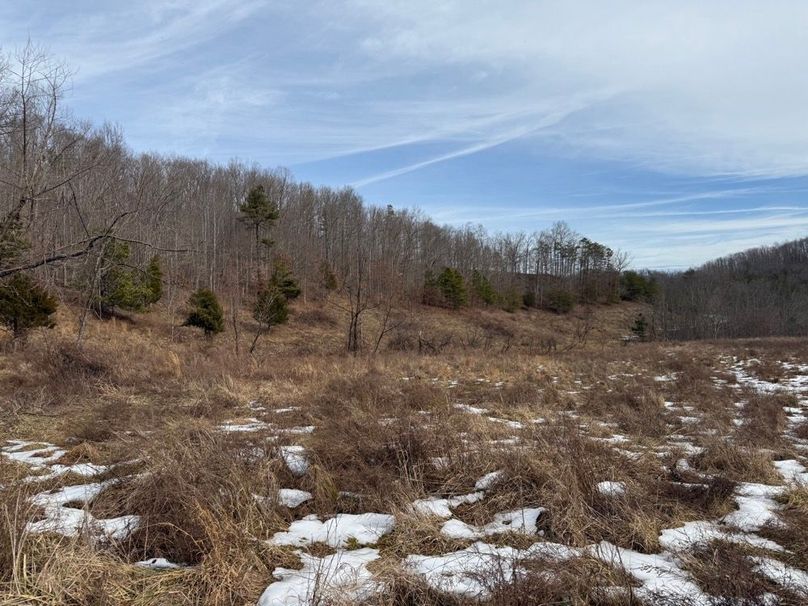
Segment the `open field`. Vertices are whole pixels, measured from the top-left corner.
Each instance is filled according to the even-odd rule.
[[[4,604],[398,604],[808,604],[808,341],[791,339],[720,342],[620,344],[637,307],[622,304],[567,318],[544,313],[420,311],[385,342],[378,355],[351,357],[340,354],[344,326],[331,311],[300,305],[289,324],[266,338],[256,356],[236,355],[229,332],[211,343],[156,312],[133,321],[91,322],[83,348],[77,349],[68,310],[57,329],[34,335],[26,346],[0,356],[1,425],[0,489],[0,579]]]

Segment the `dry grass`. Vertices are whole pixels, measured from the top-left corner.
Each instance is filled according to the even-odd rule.
[[[722,358],[725,354],[761,360],[749,371],[768,380],[785,381],[779,362],[805,354],[804,344],[776,341],[745,343],[619,345],[619,338],[637,310],[624,306],[596,309],[596,326],[586,346],[565,350],[574,341],[577,320],[538,312],[460,312],[433,310],[409,317],[376,356],[340,356],[343,323],[337,309],[300,305],[287,324],[262,342],[258,355],[236,354],[231,334],[210,342],[155,315],[125,321],[91,322],[84,346],[76,347],[69,316],[58,330],[36,335],[25,349],[0,355],[0,388],[10,404],[0,423],[0,437],[51,441],[67,449],[59,464],[126,462],[98,478],[115,481],[87,506],[95,516],[139,515],[142,524],[127,540],[112,544],[27,534],[24,523],[37,515],[27,499],[37,491],[87,481],[71,474],[40,485],[20,481],[29,471],[0,457],[0,535],[1,602],[12,604],[252,604],[270,581],[273,568],[300,566],[294,550],[270,546],[265,540],[308,513],[327,518],[339,513],[386,512],[396,514],[396,528],[379,542],[381,558],[371,566],[388,588],[370,602],[380,605],[464,605],[470,601],[438,593],[399,566],[409,554],[439,555],[470,545],[441,534],[442,521],[411,513],[410,503],[423,497],[471,494],[480,476],[501,469],[499,480],[480,501],[455,508],[455,517],[471,525],[486,525],[496,513],[526,507],[545,507],[538,524],[544,539],[579,547],[602,541],[646,553],[659,552],[659,532],[693,520],[717,520],[735,507],[733,492],[737,482],[780,483],[771,461],[800,455],[788,438],[784,406],[796,406],[793,398],[737,390]],[[484,579],[490,604],[633,604],[631,577],[584,556],[567,562],[525,561],[516,581],[494,571]],[[697,553],[687,566],[704,590],[754,601],[766,591],[782,592],[751,572],[742,550],[719,542]],[[791,550],[790,565],[808,566],[808,500],[804,488],[791,490],[783,501],[785,528],[761,531]],[[291,443],[305,446],[310,468],[301,478],[291,474],[278,449]],[[315,497],[293,512],[274,501],[280,487],[308,490]],[[160,556],[189,565],[176,571],[154,572],[134,567],[134,561]],[[263,431],[222,433],[218,424],[257,417],[272,427]],[[510,533],[489,540],[523,549],[540,538]],[[624,494],[603,494],[596,486],[603,481],[622,482]],[[418,332],[444,347],[418,352]],[[333,551],[320,543],[306,549],[319,557]],[[699,455],[682,451],[682,441],[704,449]],[[547,355],[544,345],[551,335],[559,346]],[[792,433],[808,440],[804,423]],[[681,458],[690,462],[691,472],[676,466]],[[487,410],[476,415],[456,404]],[[739,411],[744,424],[732,425]],[[296,430],[315,425],[313,434]],[[698,424],[681,420],[696,415]]]

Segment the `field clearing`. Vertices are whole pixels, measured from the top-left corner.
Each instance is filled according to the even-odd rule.
[[[529,332],[510,329],[526,318],[500,312],[460,315],[435,311],[419,319],[421,333],[438,326],[456,337],[442,351],[430,355],[407,348],[366,357],[336,355],[341,333],[335,319],[304,309],[253,358],[235,357],[225,336],[209,344],[181,328],[175,335],[159,316],[124,322],[93,322],[84,348],[76,350],[69,328],[38,335],[25,349],[4,353],[0,367],[4,405],[0,467],[0,570],[4,603],[17,604],[496,604],[804,604],[808,596],[808,343],[797,339],[621,345],[619,337],[635,310],[621,306],[599,310],[587,342],[575,342],[581,319],[534,314]],[[539,352],[545,333],[559,335],[553,351]],[[302,315],[309,329],[298,330]]]

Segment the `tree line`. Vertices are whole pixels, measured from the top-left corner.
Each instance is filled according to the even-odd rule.
[[[489,234],[481,227],[439,226],[418,211],[366,204],[352,188],[319,187],[294,180],[288,171],[235,162],[223,166],[201,160],[131,152],[118,128],[73,119],[63,102],[70,71],[31,44],[0,60],[0,287],[19,309],[26,292],[40,300],[54,292],[67,293],[86,311],[104,317],[121,310],[143,311],[160,300],[171,309],[186,307],[187,292],[196,292],[196,308],[216,311],[220,299],[233,314],[247,306],[264,329],[286,320],[285,302],[292,298],[327,301],[346,311],[346,348],[356,351],[364,344],[363,319],[369,312],[378,316],[384,331],[399,310],[420,303],[450,307],[495,306],[510,310],[535,306],[565,313],[578,303],[602,303],[620,300],[620,275],[626,264],[626,256],[579,234],[562,222],[538,233]],[[212,334],[223,328],[224,319],[196,323]]]
[[[758,247],[709,262],[697,268],[675,273],[655,273],[649,276],[658,286],[654,299],[654,328],[660,337],[680,340],[749,337],[784,336],[808,336],[808,237],[778,245]]]

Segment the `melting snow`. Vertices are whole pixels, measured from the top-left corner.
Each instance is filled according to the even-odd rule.
[[[515,532],[523,534],[534,535],[538,532],[537,527],[537,521],[541,514],[546,512],[546,508],[525,508],[512,511],[495,514],[492,522],[482,527],[473,526],[456,519],[452,519],[445,522],[441,529],[442,534],[457,539],[471,539],[511,532]]]
[[[470,494],[446,498],[430,497],[425,499],[417,500],[411,504],[412,510],[416,513],[427,516],[434,516],[444,518],[449,518],[453,515],[450,510],[463,504],[470,504],[480,500],[485,497],[483,492],[475,492]]]
[[[309,464],[306,455],[304,447],[299,445],[280,446],[281,455],[285,463],[292,474],[299,477],[305,474],[308,470]]]
[[[299,553],[304,566],[300,570],[281,568],[274,569],[273,576],[279,579],[268,586],[259,599],[257,606],[316,606],[331,597],[341,601],[345,600],[349,603],[357,603],[367,599],[381,590],[381,586],[374,580],[372,574],[367,568],[368,564],[379,558],[378,550],[367,548],[350,551],[340,551],[332,555],[320,558],[304,553]]]
[[[313,498],[313,495],[309,492],[297,489],[282,488],[278,490],[277,498],[277,502],[282,505],[293,509],[299,506],[303,503]]]
[[[285,545],[302,546],[312,543],[325,543],[335,548],[345,547],[351,538],[361,545],[374,544],[383,536],[393,529],[395,522],[394,516],[386,514],[372,513],[363,514],[339,514],[325,522],[321,522],[316,515],[309,515],[300,520],[292,522],[287,531],[275,533],[270,543],[278,545]]]
[[[608,496],[620,496],[624,494],[626,490],[626,486],[624,482],[610,481],[602,481],[597,484],[597,490],[602,494]]]

